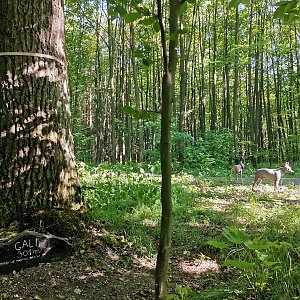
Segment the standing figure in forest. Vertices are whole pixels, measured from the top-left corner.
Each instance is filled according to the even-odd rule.
[[[233,173],[234,172],[236,176],[236,180],[238,180],[238,178],[242,179],[243,170],[245,166],[245,160],[243,157],[238,164],[234,165],[233,169]]]
[[[286,164],[282,167],[277,169],[270,169],[266,168],[258,169],[255,173],[255,179],[252,188],[253,191],[255,186],[257,187],[262,181],[264,179],[268,179],[272,181],[274,181],[274,187],[275,191],[279,191],[279,186],[282,185],[282,180],[285,173],[294,173],[294,172],[290,166],[288,161],[284,163]]]

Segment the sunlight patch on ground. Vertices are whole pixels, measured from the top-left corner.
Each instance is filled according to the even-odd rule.
[[[226,204],[216,203],[213,208],[215,210],[213,211],[221,212],[225,212],[228,207],[228,204]]]
[[[211,204],[211,209],[217,212],[225,212],[230,204],[232,204],[228,201],[220,198],[218,199],[214,199],[212,203]]]
[[[216,261],[208,259],[204,259],[202,260],[185,260],[181,261],[178,263],[178,267],[183,273],[196,277],[198,277],[202,274],[208,272],[218,273],[220,270],[219,266]]]
[[[118,261],[120,258],[120,256],[116,253],[110,249],[107,249],[107,255],[110,259],[114,261]]]
[[[133,261],[138,267],[145,268],[150,270],[155,269],[156,265],[156,260],[154,258],[144,257],[139,257],[135,255],[133,257]]]
[[[92,267],[87,267],[85,271],[87,273],[82,275],[81,275],[77,278],[82,281],[86,281],[90,279],[100,277],[104,277],[104,273],[100,271],[96,271],[91,268]]]
[[[192,228],[200,228],[204,230],[205,230],[206,233],[213,233],[220,230],[221,229],[217,224],[211,223],[203,223],[203,220],[198,222],[194,221],[191,221],[182,225],[186,226],[186,225]]]
[[[148,219],[144,219],[141,223],[143,225],[148,226],[146,227],[156,228],[158,225],[156,221]]]
[[[208,227],[208,225],[203,223],[192,221],[190,222],[188,222],[187,225],[194,228],[201,228]]]

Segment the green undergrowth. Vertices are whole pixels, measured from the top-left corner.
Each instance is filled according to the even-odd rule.
[[[210,177],[196,176],[182,173],[172,177],[173,223],[172,255],[192,260],[201,257],[218,263],[220,271],[230,277],[226,281],[219,273],[217,282],[203,287],[199,278],[199,288],[194,284],[191,290],[188,285],[182,287],[178,285],[169,299],[300,299],[300,270],[299,266],[300,234],[300,186],[287,185],[281,192],[274,192],[272,184],[262,184],[259,191],[252,191],[250,181],[236,182],[232,179],[232,175],[221,179]],[[151,172],[151,168],[135,164],[125,165],[100,165],[92,167],[81,163],[79,167],[85,197],[93,217],[105,223],[107,228],[128,240],[140,255],[155,256],[159,238],[161,209],[160,198],[160,176]]]

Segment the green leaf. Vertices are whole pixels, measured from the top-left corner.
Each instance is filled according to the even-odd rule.
[[[231,0],[229,3],[229,7],[235,8],[239,7],[238,6],[241,2],[241,0]]]
[[[152,61],[150,59],[144,58],[142,60],[143,65],[147,66],[148,68],[152,63]]]
[[[244,241],[244,245],[248,248],[252,250],[258,250],[258,251],[262,250],[266,250],[270,248],[271,246],[271,244],[267,241],[262,241],[259,239],[255,239],[253,240],[249,240],[245,242]]]
[[[135,7],[136,11],[140,13],[145,17],[148,17],[152,15],[151,11],[146,7],[144,6],[139,6]]]
[[[251,268],[256,264],[245,261],[230,260],[226,260],[223,265],[226,266],[237,267],[235,268],[242,269],[247,269]]]
[[[274,265],[279,265],[282,263],[280,262],[276,261],[278,262],[264,261],[264,265],[268,266],[269,267],[276,266]]]
[[[124,106],[122,109],[124,113],[132,115],[136,113],[136,110],[130,106]]]
[[[156,116],[160,113],[154,112],[150,112],[141,110],[137,110],[133,108],[130,106],[124,106],[122,109],[123,112],[130,115],[136,120],[141,120],[139,119],[145,120],[149,119],[151,116],[156,115]]]
[[[118,16],[119,12],[118,14],[118,10],[117,12],[114,7],[109,7],[108,11],[108,15],[110,15],[112,20],[115,20]]]
[[[144,56],[144,54],[142,50],[138,49],[137,48],[134,52],[135,57],[139,58],[143,58]]]
[[[247,234],[241,231],[240,231],[234,227],[223,228],[223,235],[231,242],[235,244],[241,244],[246,242],[249,241],[249,238]]]
[[[180,299],[177,295],[173,294],[169,294],[167,297],[167,300],[180,300]]]
[[[241,0],[241,3],[245,5],[246,6],[248,6],[250,4],[250,0]]]
[[[189,3],[185,2],[180,6],[179,15],[185,14],[184,13],[186,12],[188,8],[188,4]]]
[[[283,17],[285,14],[286,10],[286,6],[285,5],[282,5],[278,6],[273,15],[274,18],[283,18]]]
[[[153,23],[153,28],[155,31],[156,32],[160,32],[160,25],[157,19],[156,22]]]
[[[290,13],[284,17],[284,20],[285,24],[290,24],[295,22],[299,17],[299,16],[294,13]]]
[[[285,24],[289,24],[294,22],[300,18],[300,1],[298,0],[291,0],[287,1],[282,1],[275,4],[277,7],[273,15],[274,18],[279,18],[284,21]]]
[[[116,10],[120,15],[122,17],[127,14],[127,10],[122,6],[121,5],[117,5],[116,8]]]
[[[139,25],[140,24],[147,26],[153,25],[155,21],[156,23],[157,19],[158,18],[151,16],[153,17],[145,18],[139,21]]]
[[[176,32],[178,33],[176,34],[184,34],[188,33],[188,29],[184,28],[180,29],[179,28]]]
[[[143,16],[140,13],[136,12],[131,12],[133,13],[128,13],[124,15],[123,14],[123,18],[126,23],[130,23],[135,21],[141,18]]]
[[[225,249],[229,247],[229,245],[223,242],[221,242],[213,240],[210,240],[205,243],[209,245],[210,245],[216,248],[223,249]]]
[[[131,4],[132,6],[136,6],[142,3],[142,0],[131,0]]]

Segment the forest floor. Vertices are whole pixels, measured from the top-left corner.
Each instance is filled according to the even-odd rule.
[[[76,241],[74,255],[63,261],[41,264],[37,267],[25,269],[20,272],[14,272],[8,275],[0,276],[0,299],[46,300],[55,299],[75,300],[118,299],[123,300],[130,299],[154,299],[155,258],[140,257],[132,250],[127,247],[122,237],[110,235],[112,242],[103,241],[101,237],[103,233],[108,234],[101,224],[90,229],[90,235],[80,242]],[[217,263],[209,258],[200,260],[190,253],[191,249],[182,251],[182,245],[173,246],[170,264],[170,290],[175,290],[175,285],[188,286],[197,290],[201,287],[209,286],[225,278],[227,274],[222,274]],[[190,259],[183,259],[190,255]]]
[[[31,223],[26,222],[15,231],[27,229],[50,233],[63,237],[69,237],[74,247],[73,255],[63,261],[44,264],[0,277],[0,300],[50,300],[54,299],[79,300],[110,299],[115,300],[154,299],[155,261],[155,255],[148,257],[135,249],[131,242],[111,231],[105,223],[80,216],[64,215],[56,212],[41,221],[40,215],[31,218]],[[222,258],[219,252],[215,252],[206,245],[206,240],[221,235],[228,218],[234,219],[247,226],[256,222],[259,227],[279,200],[278,208],[282,209],[288,199],[287,207],[291,218],[295,213],[299,200],[299,186],[285,188],[282,192],[274,193],[272,186],[264,186],[260,192],[252,192],[250,183],[242,184],[238,183],[230,184],[222,183],[210,186],[202,186],[195,182],[200,189],[195,198],[189,201],[182,197],[183,210],[174,216],[183,218],[174,226],[175,231],[173,236],[169,275],[169,293],[178,294],[183,293],[185,287],[198,292],[226,285],[235,275],[230,269],[222,267]],[[197,299],[257,299],[255,298],[240,298],[237,293],[234,298],[192,298]],[[251,209],[255,212],[251,213],[252,221],[247,220]],[[147,228],[155,227],[151,223],[149,218]],[[6,230],[0,228],[1,238]],[[178,235],[176,231],[183,229],[182,235]],[[273,213],[269,220],[275,219]],[[188,210],[194,209],[194,215]],[[181,291],[175,288],[181,286]],[[188,299],[183,297],[173,299]],[[259,216],[262,212],[266,216]],[[147,235],[147,231],[142,234]]]

